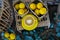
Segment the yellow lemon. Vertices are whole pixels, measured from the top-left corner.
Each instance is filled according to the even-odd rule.
[[[36,9],[35,12],[38,16],[40,13],[39,14],[39,9]]]
[[[24,9],[24,12],[27,12],[27,9]]]
[[[10,34],[10,39],[15,39],[16,37],[17,36],[13,33]]]
[[[4,35],[7,39],[9,37],[9,33],[7,32],[6,31]]]
[[[37,8],[40,9],[44,6],[43,5],[42,3],[37,3]]]
[[[23,9],[19,9],[18,12],[19,16],[20,15],[24,14],[24,10]]]
[[[30,5],[30,9],[32,9],[32,10],[36,9],[36,4],[32,3]]]
[[[15,7],[17,11],[19,8],[19,4],[16,4]]]
[[[46,14],[47,10],[46,8],[41,8],[39,11],[40,14],[42,15]]]
[[[20,3],[19,6],[19,8],[25,8],[25,4],[24,3]]]
[[[7,40],[14,40],[12,39],[8,38],[10,39]]]

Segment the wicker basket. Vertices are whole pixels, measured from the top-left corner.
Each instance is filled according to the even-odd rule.
[[[11,24],[13,20],[12,11],[10,7],[10,5],[8,1],[9,0],[0,0],[0,33],[2,31],[6,31],[9,27]]]
[[[39,19],[40,19],[39,22],[38,27],[47,26],[51,25],[50,24],[50,22],[48,12],[44,15],[40,17],[39,17],[31,10],[30,10],[29,5],[29,4],[33,2],[31,1],[30,0],[28,5],[29,6],[25,5],[29,8],[30,11],[29,12],[30,12],[34,15]],[[21,18],[17,13],[16,9],[14,8],[15,16],[16,23],[16,27],[18,31],[23,30],[24,30],[22,26],[21,25]],[[15,0],[13,2],[13,8],[14,6],[14,4],[19,1],[20,0]],[[25,3],[26,4],[25,1],[21,0],[20,1],[21,1]],[[45,16],[46,20],[44,21],[43,17],[44,18]],[[43,4],[46,6],[48,5]],[[39,1],[43,2],[41,0]],[[28,14],[28,13],[27,12],[27,14]],[[41,22],[41,20],[42,20],[42,21]],[[48,23],[48,24],[47,25],[47,23]]]
[[[28,14],[29,11],[28,8],[26,13],[22,15],[18,15],[18,13],[15,8],[14,5],[19,2],[21,2],[25,3],[25,1],[21,0],[14,0],[13,3],[14,10],[15,14],[16,26],[17,30],[23,30],[23,29],[20,24],[21,20],[21,17],[26,16],[24,15]],[[26,5],[26,7],[27,7],[27,6]]]

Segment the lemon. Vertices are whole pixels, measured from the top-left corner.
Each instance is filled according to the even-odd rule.
[[[24,9],[24,12],[27,12],[27,9]]]
[[[17,11],[19,8],[19,4],[16,4],[15,7]]]
[[[9,33],[7,32],[6,31],[4,35],[7,39],[9,37]]]
[[[46,8],[41,8],[39,11],[40,14],[42,15],[46,14],[47,10]]]
[[[30,9],[32,9],[32,10],[36,9],[36,4],[32,3],[30,5]]]
[[[36,9],[35,12],[38,16],[40,13],[39,14],[39,9]]]
[[[44,6],[43,5],[42,3],[37,3],[37,8],[40,9]]]
[[[23,8],[24,9],[25,8],[25,4],[24,3],[20,3],[19,6],[19,8]]]
[[[10,34],[10,39],[15,39],[16,37],[17,36],[13,33]]]
[[[19,9],[18,12],[19,16],[20,15],[24,14],[24,10],[23,9]]]
[[[10,39],[7,40],[14,40],[12,39],[8,38]]]

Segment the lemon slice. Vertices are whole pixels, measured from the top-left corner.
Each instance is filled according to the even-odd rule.
[[[30,14],[26,15],[22,18],[22,27],[26,30],[30,30],[28,31],[33,30],[37,27],[38,23],[38,20],[34,15]]]

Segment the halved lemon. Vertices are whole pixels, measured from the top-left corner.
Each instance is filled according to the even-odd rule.
[[[41,8],[39,11],[40,14],[43,15],[47,13],[47,9],[45,8]]]
[[[17,11],[19,8],[19,4],[16,4],[15,7]]]
[[[39,14],[39,9],[36,9],[35,12],[38,16],[40,13]]]
[[[17,36],[13,33],[10,34],[10,39],[15,39],[16,37]]]
[[[18,11],[18,15],[23,15],[24,13],[24,9],[19,9]]]
[[[35,3],[31,3],[30,5],[30,9],[32,9],[32,10],[36,9],[36,4]]]
[[[43,5],[42,3],[37,3],[37,8],[40,9],[44,6]]]
[[[20,3],[19,6],[19,8],[23,8],[24,9],[25,8],[25,4],[24,3]]]
[[[7,32],[5,32],[4,36],[7,38],[9,38],[9,33]]]

